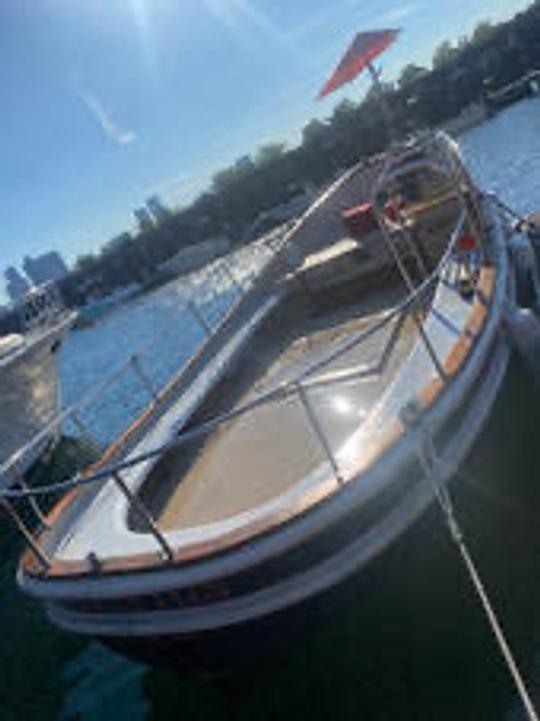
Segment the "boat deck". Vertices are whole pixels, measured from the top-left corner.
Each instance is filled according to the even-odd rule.
[[[213,548],[220,539],[247,537],[296,514],[334,493],[341,485],[327,451],[331,451],[346,482],[359,477],[368,466],[383,433],[399,416],[399,412],[438,376],[429,352],[419,339],[418,320],[409,315],[392,319],[360,344],[326,363],[321,362],[394,308],[406,293],[402,282],[374,292],[373,283],[356,280],[339,287],[339,304],[328,286],[327,261],[323,278],[308,277],[311,269],[288,280],[296,289],[283,296],[282,287],[269,312],[257,311],[251,321],[247,316],[194,381],[129,453],[127,458],[145,453],[173,440],[178,431],[187,431],[256,400],[258,396],[302,377],[307,400],[291,386],[286,394],[209,429],[207,436],[176,445],[155,459],[126,468],[122,477],[148,509],[174,549]],[[111,556],[111,547],[119,557],[155,550],[156,542],[144,521],[130,505],[112,480],[94,495],[80,498],[81,511],[72,525],[68,517],[52,541],[54,558],[70,561],[86,558],[90,551],[101,557]],[[441,281],[420,323],[439,359],[447,358],[468,321],[472,302]],[[425,229],[416,228],[417,240],[436,255],[455,224],[447,202],[437,205],[437,230],[424,218]],[[340,250],[346,257],[353,251],[348,246]],[[317,370],[303,377],[315,364]]]
[[[163,454],[153,466],[146,462],[124,472],[124,477],[139,494],[176,550],[211,548],[221,539],[256,534],[258,529],[290,517],[336,491],[340,485],[296,395],[264,406],[212,430],[205,440],[180,445]],[[317,370],[311,381],[320,381],[355,368],[359,375],[330,385],[323,383],[308,389],[310,404],[327,438],[346,482],[358,478],[371,462],[374,450],[402,409],[438,377],[431,358],[420,338],[414,321],[409,315],[397,336],[397,318],[356,349],[340,355],[339,360]],[[248,341],[249,347],[208,395],[190,422],[192,427],[220,412],[225,412],[283,381],[337,348],[355,332],[363,330],[396,302],[395,294],[387,293],[346,309],[309,317],[299,327],[296,304],[284,301]],[[112,481],[107,483],[94,499],[80,496],[86,507],[72,523],[68,517],[51,542],[51,550],[56,560],[72,562],[87,558],[89,552],[108,558],[113,547],[117,556],[156,551],[156,542]],[[422,326],[439,358],[448,358],[470,317],[474,299],[462,297],[451,285],[443,281],[438,287]],[[131,452],[141,453],[155,441],[152,435]]]
[[[328,463],[298,392],[286,397],[264,405],[223,425],[195,448],[182,448],[155,468],[148,481],[150,488],[145,497],[163,530],[174,530],[207,524],[238,515],[272,500]],[[401,292],[397,288],[341,310],[306,318],[300,326],[295,318],[287,321],[287,316],[295,316],[293,299],[282,309],[269,328],[263,329],[250,340],[250,347],[236,371],[217,389],[218,397],[212,400],[199,418],[234,409],[279,386],[295,379],[308,367],[319,362],[370,325],[393,306]],[[336,454],[365,418],[391,381],[404,356],[410,352],[415,334],[411,318],[393,322],[376,333],[359,348],[353,348],[320,369],[307,381],[309,405],[332,449]],[[331,378],[337,381],[330,384],[317,384],[309,390],[309,382]],[[360,376],[350,380],[351,371],[358,372]],[[346,376],[345,380],[337,380],[340,375]]]

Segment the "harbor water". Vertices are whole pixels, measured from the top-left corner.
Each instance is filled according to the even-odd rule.
[[[10,532],[0,537],[0,720],[119,721],[270,719],[280,718],[380,720],[392,719],[481,721],[485,720],[518,721],[525,718],[484,617],[441,517],[435,508],[366,575],[365,582],[351,590],[346,607],[273,656],[260,649],[261,663],[219,676],[175,673],[126,660],[97,642],[71,636],[50,626],[38,605],[19,595],[14,576],[19,545]],[[540,705],[540,481],[540,390],[535,388],[517,359],[513,360],[489,422],[453,487],[458,516],[491,597],[535,699]],[[201,300],[208,324],[215,324],[235,295],[234,284],[215,281],[210,288],[201,283],[174,283],[122,306],[93,327],[69,335],[61,355],[64,402],[72,403],[134,353],[141,350],[147,374],[162,385],[198,345],[204,331],[184,307],[193,296]],[[483,188],[496,191],[507,204],[524,213],[540,209],[540,99],[520,103],[465,135],[460,141],[467,163]],[[103,442],[114,435],[149,399],[128,382],[105,399],[102,413],[86,420]],[[243,264],[246,277],[261,258],[245,258]]]

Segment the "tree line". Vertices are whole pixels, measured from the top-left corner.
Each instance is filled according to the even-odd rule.
[[[62,286],[68,304],[82,303],[91,291],[105,293],[131,282],[147,283],[159,265],[190,244],[220,235],[226,235],[235,243],[250,241],[250,228],[263,212],[290,200],[310,186],[319,186],[334,177],[343,169],[384,149],[388,141],[382,108],[376,93],[372,88],[360,103],[343,100],[326,121],[312,120],[304,126],[299,147],[289,148],[283,143],[266,144],[255,153],[216,173],[209,188],[188,207],[169,213],[152,227],[142,229],[135,234],[126,233],[96,254],[80,257]],[[521,77],[529,71],[540,67],[540,0],[535,0],[530,8],[502,24],[480,23],[469,37],[462,37],[453,43],[445,41],[436,48],[430,68],[409,64],[405,66],[396,82],[383,84],[382,89],[391,108],[397,137],[404,137],[415,131],[437,126],[454,117],[470,104],[481,101],[489,93]]]

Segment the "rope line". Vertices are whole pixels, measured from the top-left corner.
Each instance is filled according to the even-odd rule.
[[[432,438],[426,438],[423,449],[419,452],[419,457],[430,481],[438,504],[445,518],[451,537],[455,544],[463,561],[470,580],[480,601],[504,662],[511,676],[524,708],[530,721],[540,721],[539,716],[498,617],[476,565],[469,550],[462,530],[456,517],[454,506],[448,489],[437,481],[433,471],[436,462],[436,458]]]
[[[485,195],[494,202],[511,217],[518,222],[520,231],[526,229],[533,230],[537,227],[535,223],[512,208],[502,200],[499,196],[494,193],[489,193]]]

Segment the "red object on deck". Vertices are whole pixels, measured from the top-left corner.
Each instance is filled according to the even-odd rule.
[[[458,243],[458,252],[471,252],[478,249],[478,245],[475,237],[471,234],[466,234],[461,237]]]
[[[362,204],[343,211],[342,218],[345,225],[350,236],[355,239],[359,239],[368,234],[378,229],[378,223],[371,204]]]
[[[387,202],[384,208],[384,214],[388,220],[394,223],[397,223],[399,219],[399,209],[396,205],[391,202]]]
[[[345,84],[354,80],[376,57],[387,49],[396,39],[399,34],[400,30],[392,29],[358,33],[332,75],[318,95],[318,100],[323,98],[341,87]]]

